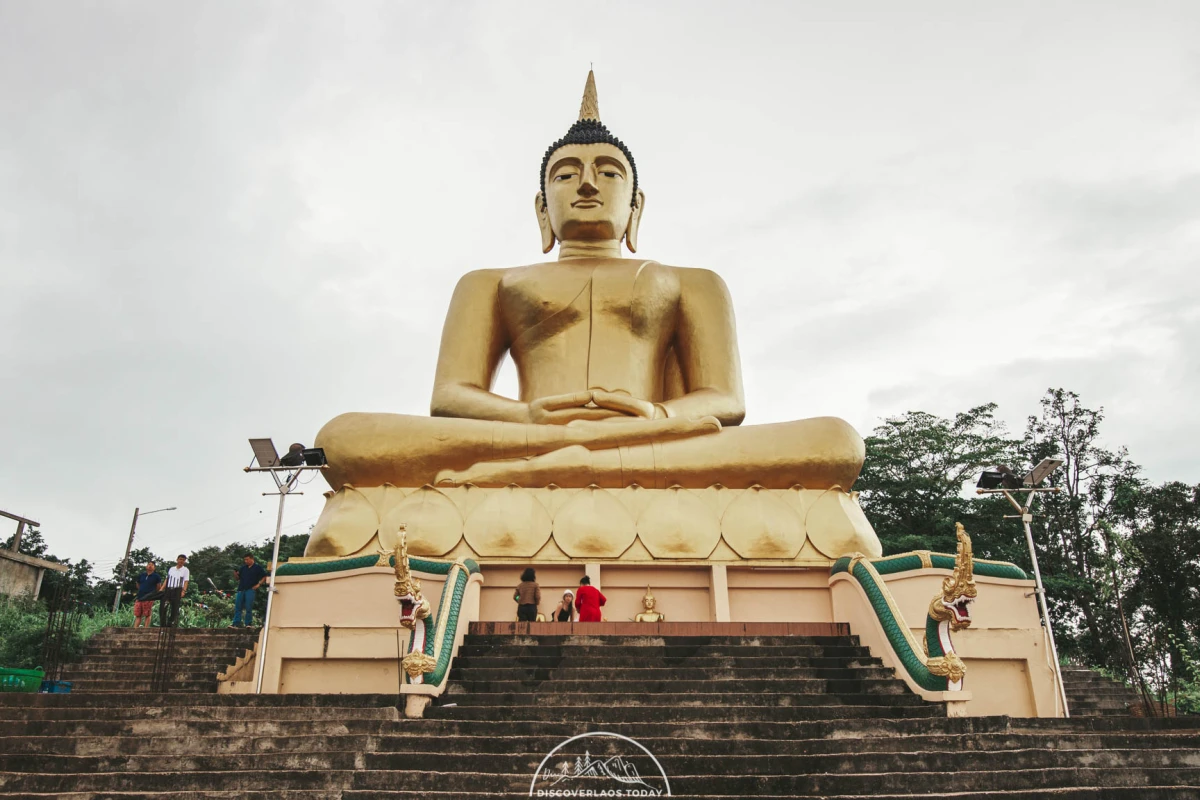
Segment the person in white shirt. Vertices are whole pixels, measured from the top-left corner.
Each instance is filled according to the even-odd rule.
[[[186,555],[180,554],[176,560],[176,565],[168,570],[166,583],[159,609],[159,621],[160,627],[173,627],[177,624],[181,600],[185,594],[190,580],[190,571],[185,565]]]

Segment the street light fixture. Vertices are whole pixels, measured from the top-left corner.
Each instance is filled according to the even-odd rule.
[[[323,449],[293,445],[288,455],[281,460],[271,438],[249,440],[254,456],[252,463],[259,465],[244,467],[245,472],[269,472],[279,492],[262,494],[276,494],[280,497],[270,574],[269,588],[257,661],[255,692],[261,694],[274,597],[285,501],[289,494],[304,494],[294,490],[303,471],[314,469],[328,469]],[[302,454],[303,463],[295,463],[298,459],[288,458],[294,454]],[[285,459],[290,463],[283,463]]]
[[[116,577],[116,587],[113,608],[114,614],[120,606],[122,582],[128,572],[129,566],[128,562],[132,544],[134,539],[136,527],[139,517],[161,512],[178,510],[176,506],[167,508],[162,508],[146,512],[140,512],[140,508],[135,508],[133,519],[124,556],[118,566]]]
[[[1040,485],[1050,474],[1065,462],[1059,459],[1046,458],[1023,476],[1018,476],[1014,471],[1003,465],[983,472],[977,484],[976,494],[1003,494],[1020,515],[1006,515],[1005,518],[1018,518],[1022,521],[1035,579],[1035,590],[1049,643],[1058,693],[1066,718],[1070,717],[1056,645],[1031,529],[1033,503],[1038,493],[1056,493],[1060,491],[1060,487],[1044,487]],[[1024,504],[1020,502],[1012,495],[1025,492]]]

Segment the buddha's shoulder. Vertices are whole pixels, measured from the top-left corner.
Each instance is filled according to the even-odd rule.
[[[459,287],[465,289],[499,288],[516,286],[531,281],[539,281],[548,276],[560,277],[573,272],[587,273],[597,270],[631,271],[643,275],[653,275],[678,283],[682,286],[725,288],[724,282],[718,274],[708,269],[671,265],[656,261],[640,259],[598,259],[571,262],[551,261],[519,266],[481,269],[468,272],[459,279]]]

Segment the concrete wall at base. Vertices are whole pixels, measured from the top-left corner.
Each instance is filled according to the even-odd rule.
[[[375,567],[348,571],[301,576],[280,576],[277,581],[263,681],[263,693],[388,693],[401,691],[397,667],[399,659],[407,652],[411,633],[398,625],[398,608],[393,592],[395,577],[392,569]],[[413,573],[421,582],[422,595],[431,603],[431,619],[436,617],[445,577]],[[469,582],[462,608],[463,624],[477,619],[479,600],[479,580]],[[221,692],[244,691],[245,687],[221,686]]]
[[[775,621],[844,622],[888,666],[897,667],[878,621],[855,582],[840,575],[831,580],[827,570],[804,568],[782,570],[688,564],[660,564],[643,566],[574,563],[536,566],[543,591],[542,611],[549,614],[564,588],[575,588],[586,570],[610,599],[606,615],[613,622],[629,619],[641,608],[641,598],[648,583],[669,622],[771,622]],[[410,632],[399,627],[391,569],[375,567],[342,572],[278,578],[263,692],[389,693],[401,690],[396,663],[408,647]],[[1031,593],[1033,583],[976,576],[980,599],[973,605],[973,627],[954,634],[955,646],[967,665],[965,713],[970,715],[1061,716],[1055,694],[1054,673],[1047,661],[1045,640]],[[507,622],[516,617],[512,594],[524,565],[484,565],[484,584],[476,577],[469,584],[463,606],[464,620]],[[918,640],[923,637],[923,625],[929,602],[939,591],[947,570],[925,570],[887,577],[887,585]],[[436,618],[444,577],[416,574]],[[221,692],[247,691],[245,682],[221,685]],[[403,692],[417,689],[405,683]]]
[[[329,685],[354,687],[354,693],[399,694],[401,685],[399,665],[396,660],[374,659],[305,659],[293,658],[283,660],[280,688],[280,694],[297,693],[329,693]]]
[[[1048,658],[1048,647],[1033,596],[1027,596],[1034,588],[1033,582],[975,576],[979,597],[972,607],[972,627],[952,634],[955,648],[968,667],[964,688],[972,697],[966,704],[967,716],[1006,714],[1014,716],[1062,717],[1061,705],[1056,700],[1055,674]],[[832,578],[830,588],[835,620],[849,623],[854,634],[902,678],[906,674],[895,657],[875,615],[857,583],[843,574]],[[924,639],[924,622],[931,599],[940,592],[942,580],[952,572],[932,569],[885,576],[886,584],[918,642]],[[920,688],[910,683],[910,687],[921,694]]]
[[[587,572],[609,601],[603,610],[607,621],[630,621],[643,610],[642,599],[648,585],[656,599],[656,608],[671,622],[833,621],[826,568],[780,568],[728,567],[724,565],[673,564],[661,562],[649,565],[585,563],[561,564],[533,564],[542,593],[541,611],[549,618],[565,589],[577,590],[579,579]],[[480,612],[481,621],[515,621],[517,607],[512,598],[524,565],[484,563],[481,567],[485,579]]]
[[[732,621],[795,622],[834,622],[828,584],[828,569],[784,570],[744,567],[728,567],[727,573],[730,615]]]

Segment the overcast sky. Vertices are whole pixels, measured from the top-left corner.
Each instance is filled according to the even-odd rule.
[[[137,541],[162,554],[272,534],[275,504],[267,477],[244,475],[251,435],[309,443],[325,420],[350,409],[426,414],[444,311],[457,278],[469,269],[527,264],[541,258],[532,203],[542,151],[574,121],[589,62],[595,65],[603,120],[632,148],[648,198],[638,256],[722,273],[735,299],[751,424],[833,413],[867,433],[884,417],[916,408],[945,415],[992,400],[1017,432],[1048,386],[1070,387],[1107,412],[1108,443],[1127,445],[1150,479],[1200,482],[1198,260],[1200,232],[1200,2],[557,3],[0,2],[0,508],[38,519],[56,555],[94,559],[105,573],[121,555],[133,508],[180,507],[142,520]],[[321,510],[321,479],[288,506],[287,532],[304,532]]]

